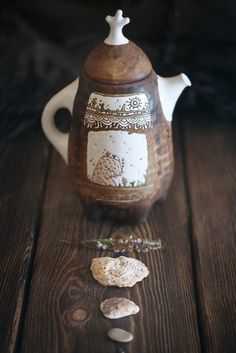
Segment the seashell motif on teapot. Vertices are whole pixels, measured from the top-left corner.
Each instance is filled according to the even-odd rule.
[[[142,50],[123,36],[122,27],[128,23],[130,19],[122,17],[122,10],[117,10],[115,17],[107,16],[106,20],[110,26],[110,32],[107,38],[92,51],[86,60],[80,78],[62,90],[49,101],[44,110],[42,117],[42,124],[45,134],[68,164],[73,174],[76,188],[87,215],[91,218],[96,219],[104,216],[132,222],[140,222],[146,219],[148,213],[154,202],[164,198],[170,185],[173,174],[173,156],[171,126],[172,114],[177,100],[183,89],[191,84],[187,76],[183,74],[170,78],[164,78],[156,75],[149,60]],[[72,126],[69,134],[63,134],[55,127],[54,118],[56,111],[63,107],[68,108],[72,115]]]

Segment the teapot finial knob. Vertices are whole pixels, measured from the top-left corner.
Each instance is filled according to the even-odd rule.
[[[119,45],[126,44],[130,41],[123,35],[122,31],[123,27],[130,22],[130,20],[127,16],[125,19],[122,15],[123,14],[122,10],[117,10],[115,16],[106,16],[105,20],[110,26],[110,32],[107,38],[104,40],[105,44],[112,45]]]

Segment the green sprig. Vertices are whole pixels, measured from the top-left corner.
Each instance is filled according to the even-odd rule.
[[[148,252],[151,250],[158,250],[163,248],[162,244],[160,239],[154,240],[143,239],[137,238],[132,235],[127,236],[129,237],[115,239],[113,238],[99,239],[83,240],[79,242],[83,246],[97,250],[112,251],[117,253],[132,252],[136,251],[137,252]]]

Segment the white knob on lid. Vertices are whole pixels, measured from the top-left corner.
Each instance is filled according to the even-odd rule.
[[[105,44],[112,45],[119,45],[126,44],[130,41],[123,35],[122,31],[123,27],[130,22],[130,20],[127,16],[125,19],[122,15],[123,14],[122,10],[117,10],[115,16],[106,16],[105,20],[110,26],[110,32],[108,36],[104,41]]]

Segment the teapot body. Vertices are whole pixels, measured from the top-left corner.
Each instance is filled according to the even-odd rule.
[[[136,82],[121,84],[102,83],[88,77],[84,71],[80,77],[80,84],[74,100],[71,131],[69,136],[68,163],[74,177],[75,185],[87,215],[91,218],[96,219],[104,216],[118,219],[123,221],[138,222],[145,220],[150,209],[155,201],[164,198],[171,181],[173,173],[173,157],[171,123],[166,120],[163,114],[158,93],[156,73],[152,70],[148,76]]]
[[[171,126],[172,114],[177,100],[184,88],[192,84],[184,73],[168,78],[159,76],[153,71],[151,62],[143,51],[123,35],[122,28],[129,23],[129,18],[123,18],[121,10],[117,10],[115,16],[107,16],[106,20],[110,27],[110,32],[107,38],[92,50],[85,61],[80,79],[73,82],[59,92],[46,104],[42,116],[42,127],[47,137],[61,155],[71,170],[80,199],[89,218],[98,219],[102,217],[113,218],[130,223],[138,223],[145,220],[153,204],[157,201],[165,198],[173,175],[173,155]],[[55,124],[54,117],[59,108],[67,108],[72,115],[72,124],[70,133],[65,134],[59,131]]]

